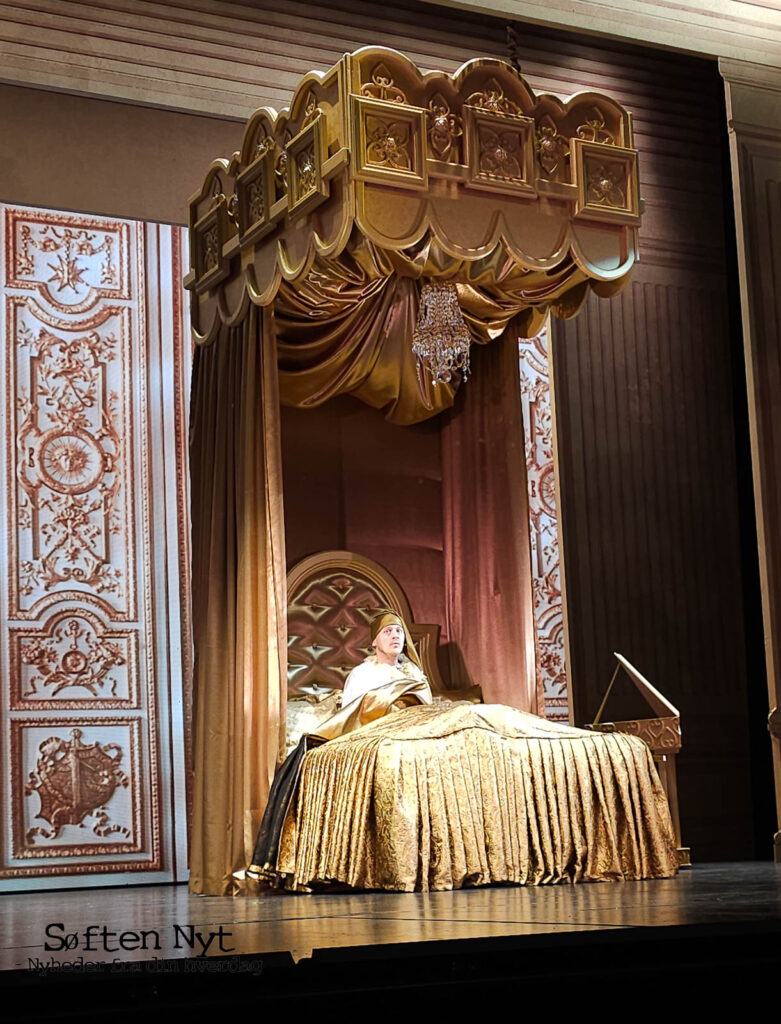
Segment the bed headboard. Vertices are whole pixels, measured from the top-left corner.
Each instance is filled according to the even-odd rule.
[[[408,624],[425,672],[435,693],[446,690],[437,665],[437,651],[440,629],[438,625],[413,623],[409,603],[400,585],[388,571],[372,560],[348,551],[326,551],[305,558],[292,567],[288,574],[288,696],[292,697],[314,692],[319,689],[341,689],[348,673],[370,653],[370,622],[377,610],[387,608],[397,611]]]

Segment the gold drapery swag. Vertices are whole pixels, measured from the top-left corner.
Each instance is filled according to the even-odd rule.
[[[286,595],[280,440],[273,324],[270,310],[253,309],[243,324],[227,330],[219,343],[196,350],[191,405],[191,432],[193,628],[195,637],[192,819],[190,833],[190,891],[200,894],[236,894],[244,890],[244,872],[250,858],[280,749],[284,749],[284,701],[286,697]]]
[[[343,57],[331,70],[304,76],[287,110],[259,109],[249,120],[239,152],[211,164],[201,189],[190,201],[191,315],[197,351],[194,369],[191,430],[195,671],[191,890],[218,894],[240,891],[284,729],[285,593],[279,403],[305,407],[351,393],[401,425],[422,421],[452,406],[457,383],[435,387],[410,350],[422,282],[453,282],[467,324],[476,343],[495,340],[511,322],[515,334],[534,334],[547,314],[574,316],[590,291],[607,297],[624,285],[636,255],[640,203],[630,115],[600,93],[582,93],[568,100],[534,92],[515,69],[498,59],[471,60],[453,74],[420,71],[408,58],[388,49],[368,47]]]
[[[307,277],[291,282],[282,282],[273,303],[278,346],[280,402],[299,407],[318,405],[337,395],[350,394],[383,411],[388,420],[404,426],[432,417],[453,405],[455,386],[444,384],[433,385],[429,374],[419,368],[410,344],[419,310],[420,280],[435,278],[441,262],[421,258],[419,265],[406,254],[396,254],[395,268],[378,248],[355,237],[338,258],[316,259]],[[512,320],[518,337],[533,336],[543,325],[550,297],[567,289],[567,300],[579,304],[587,293],[587,282],[574,263],[550,272],[520,271],[508,261],[504,268],[495,268],[500,280],[490,286],[468,279],[456,284],[461,310],[475,342],[485,343],[499,338]]]

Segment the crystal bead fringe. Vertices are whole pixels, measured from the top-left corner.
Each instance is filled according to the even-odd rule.
[[[466,381],[469,373],[471,337],[459,305],[456,287],[453,283],[424,283],[421,292],[418,320],[413,335],[412,350],[420,363],[426,366],[431,374],[433,385],[450,382],[454,372],[460,372]]]

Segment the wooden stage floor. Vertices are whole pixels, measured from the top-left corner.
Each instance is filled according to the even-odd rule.
[[[249,898],[207,898],[190,896],[183,885],[9,894],[0,903],[0,980],[24,992],[49,992],[50,1016],[22,1015],[16,1019],[59,1019],[78,1007],[79,991],[102,991],[102,1013],[114,1003],[111,1016],[120,1021],[128,1008],[150,1009],[165,991],[170,1006],[185,1010],[194,999],[202,1007],[213,1001],[238,1007],[297,1001],[303,1006],[336,994],[342,1006],[365,997],[367,988],[384,992],[383,998],[414,989],[417,1001],[465,1000],[465,1005],[489,984],[498,991],[531,980],[546,986],[567,980],[610,983],[685,972],[694,979],[725,970],[741,980],[776,972],[781,964],[781,866],[765,862],[695,866],[666,881],[524,888],[497,887],[428,894],[365,893],[310,895],[271,894]]]

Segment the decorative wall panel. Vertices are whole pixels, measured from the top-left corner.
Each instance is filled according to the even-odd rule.
[[[569,696],[567,679],[565,629],[554,451],[554,429],[550,371],[548,330],[546,326],[536,337],[518,340],[521,390],[528,486],[530,539],[532,568],[537,678],[541,683],[546,717],[553,720],[569,721]]]
[[[140,722],[138,718],[102,718],[83,723],[83,727],[63,728],[60,720],[52,718],[12,722],[11,763],[31,766],[26,778],[17,776],[13,784],[13,859],[107,858],[121,854],[136,854],[144,852],[146,825],[143,806]],[[153,852],[159,858],[159,828],[151,836]]]
[[[3,726],[2,799],[6,829],[0,856],[0,878],[11,888],[90,874],[107,884],[119,872],[123,882],[174,879],[184,863],[184,722],[182,680],[189,667],[188,649],[184,382],[188,371],[183,353],[181,272],[182,230],[100,217],[2,205],[2,357],[5,370],[3,472],[7,498],[0,509],[1,565],[4,584],[0,592]]]

